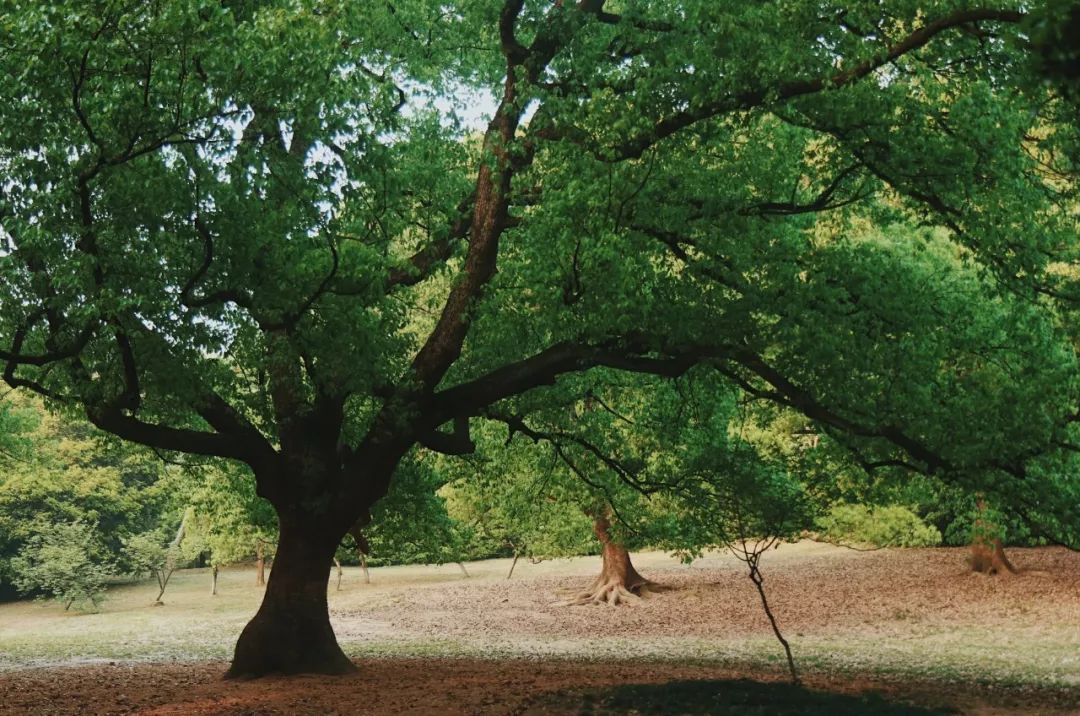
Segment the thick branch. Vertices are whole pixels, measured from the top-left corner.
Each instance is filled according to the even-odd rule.
[[[447,433],[436,430],[423,434],[419,437],[419,441],[423,446],[436,452],[448,455],[465,455],[475,452],[476,446],[471,438],[468,417],[462,416],[454,419],[454,433]]]
[[[727,357],[726,349],[722,347],[700,346],[688,347],[668,355],[649,356],[647,347],[635,341],[614,341],[606,345],[593,346],[568,342],[559,343],[526,359],[504,366],[476,379],[439,392],[434,399],[435,412],[445,420],[457,415],[476,415],[484,408],[504,399],[544,385],[552,385],[561,374],[583,371],[595,367],[604,366],[627,371],[673,377],[681,375],[698,362],[710,359]]]
[[[125,415],[118,409],[105,409],[88,407],[86,413],[91,423],[103,430],[126,440],[154,448],[185,453],[242,460],[251,464],[259,461],[264,456],[253,446],[227,435],[202,431],[169,427],[147,422]]]
[[[746,351],[737,351],[732,355],[735,361],[772,385],[775,392],[768,392],[764,397],[793,407],[812,419],[858,437],[879,438],[886,440],[901,448],[911,456],[925,464],[925,472],[932,473],[949,470],[953,467],[948,460],[931,448],[907,434],[898,426],[867,426],[840,415],[822,404],[807,391],[798,386],[757,355]]]

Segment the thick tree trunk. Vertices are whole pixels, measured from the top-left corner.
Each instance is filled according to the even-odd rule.
[[[360,556],[360,562],[363,574],[363,579],[365,584],[369,584],[371,583],[369,571],[365,554],[361,553]]]
[[[354,671],[355,667],[338,645],[329,620],[327,600],[328,581],[334,553],[342,535],[329,535],[321,522],[310,517],[304,520],[291,519],[281,516],[279,543],[261,607],[241,633],[227,678],[254,677],[275,673],[287,674],[306,673],[341,674]]]
[[[984,501],[980,499],[977,503],[979,515],[974,521],[972,533],[971,569],[975,572],[989,575],[1002,574],[1016,574],[1017,570],[1011,563],[1005,553],[1000,538],[992,536],[997,532],[996,528],[985,518],[986,508]]]
[[[606,603],[613,606],[663,590],[662,586],[643,577],[634,569],[628,550],[610,538],[610,520],[604,512],[594,517],[594,533],[602,545],[602,570],[599,576],[587,590],[574,594],[562,602],[563,606]]]
[[[988,542],[984,538],[976,537],[972,542],[971,565],[974,572],[990,575],[1001,574],[1015,574],[1019,571],[1013,566],[1005,553],[1000,539],[995,538]]]

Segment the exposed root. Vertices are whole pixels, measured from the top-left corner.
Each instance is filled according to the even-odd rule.
[[[573,606],[605,604],[609,606],[617,606],[621,604],[634,603],[671,588],[652,581],[644,580],[628,586],[616,581],[597,581],[588,590],[582,591],[567,590],[568,597],[558,602],[556,606]]]

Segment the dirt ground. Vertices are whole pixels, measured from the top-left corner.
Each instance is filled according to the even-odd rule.
[[[188,664],[98,665],[35,670],[6,675],[0,682],[0,714],[46,714],[58,716],[93,714],[137,714],[141,716],[265,715],[342,716],[349,714],[498,714],[532,716],[574,713],[545,706],[542,698],[552,693],[629,684],[659,684],[675,680],[705,680],[745,678],[748,674],[710,666],[683,666],[642,662],[596,663],[556,660],[494,660],[423,658],[401,659],[385,658],[365,661],[357,674],[343,677],[279,677],[248,681],[222,681],[226,663]],[[966,693],[943,689],[941,684],[820,678],[812,675],[805,684],[812,690],[846,694],[876,693],[891,701],[981,715],[1020,714],[1058,716],[1080,713],[1080,706],[1069,693],[1056,690],[1003,690]],[[757,678],[775,682],[776,674],[758,674]]]
[[[225,662],[187,657],[179,647],[168,652],[175,663],[144,663],[157,652],[89,661],[89,655],[48,662],[21,656],[25,663],[0,673],[0,714],[304,714],[588,714],[588,709],[553,710],[550,693],[691,679],[783,679],[783,667],[755,591],[733,560],[716,555],[685,568],[656,553],[634,557],[642,573],[674,588],[641,603],[620,607],[556,607],[558,589],[583,586],[597,566],[595,559],[522,566],[508,582],[503,561],[470,564],[470,580],[455,574],[456,567],[421,572],[414,568],[373,569],[373,585],[360,584],[357,572],[347,572],[341,592],[331,587],[331,613],[340,641],[361,667],[354,676],[271,678],[245,682],[222,682]],[[771,552],[763,566],[771,605],[791,643],[808,687],[847,695],[876,690],[892,701],[978,714],[1080,714],[1080,554],[1052,548],[1012,551],[1011,556],[1024,573],[1016,577],[990,578],[965,572],[962,549],[856,551],[803,543]],[[180,590],[164,609],[133,608],[119,595],[111,613],[47,622],[44,616],[26,617],[24,628],[89,630],[95,617],[116,631],[124,618],[180,619],[187,593]],[[18,628],[3,623],[6,614],[29,614],[0,607],[0,637]],[[192,591],[192,610],[205,603],[200,580],[198,603]],[[226,630],[218,637],[225,646],[236,634]],[[258,601],[247,595],[241,605],[250,610]]]
[[[881,637],[934,627],[981,625],[990,631],[996,626],[1068,625],[1080,651],[1080,555],[1060,548],[1010,550],[1024,574],[991,578],[965,569],[965,549],[928,549],[856,551],[802,542],[766,556],[762,566],[769,603],[785,631],[799,636],[844,633]],[[579,576],[550,575],[483,582],[470,580],[383,591],[353,606],[345,602],[332,606],[340,635],[382,629],[497,644],[531,639],[596,640],[617,637],[655,639],[673,638],[731,639],[766,634],[769,628],[756,591],[737,561],[719,558],[705,559],[689,567],[653,566],[648,558],[634,560],[644,575],[674,589],[625,608],[559,606],[557,596],[566,587],[589,585],[591,571]]]

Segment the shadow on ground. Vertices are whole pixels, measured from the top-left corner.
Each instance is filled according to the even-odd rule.
[[[695,680],[653,684],[632,684],[610,688],[565,691],[547,695],[534,701],[519,712],[523,716],[610,716],[630,714],[676,716],[836,716],[927,716],[958,713],[954,711],[929,709],[888,701],[877,695],[847,695],[817,691],[782,683],[768,683],[746,680],[710,681]]]

